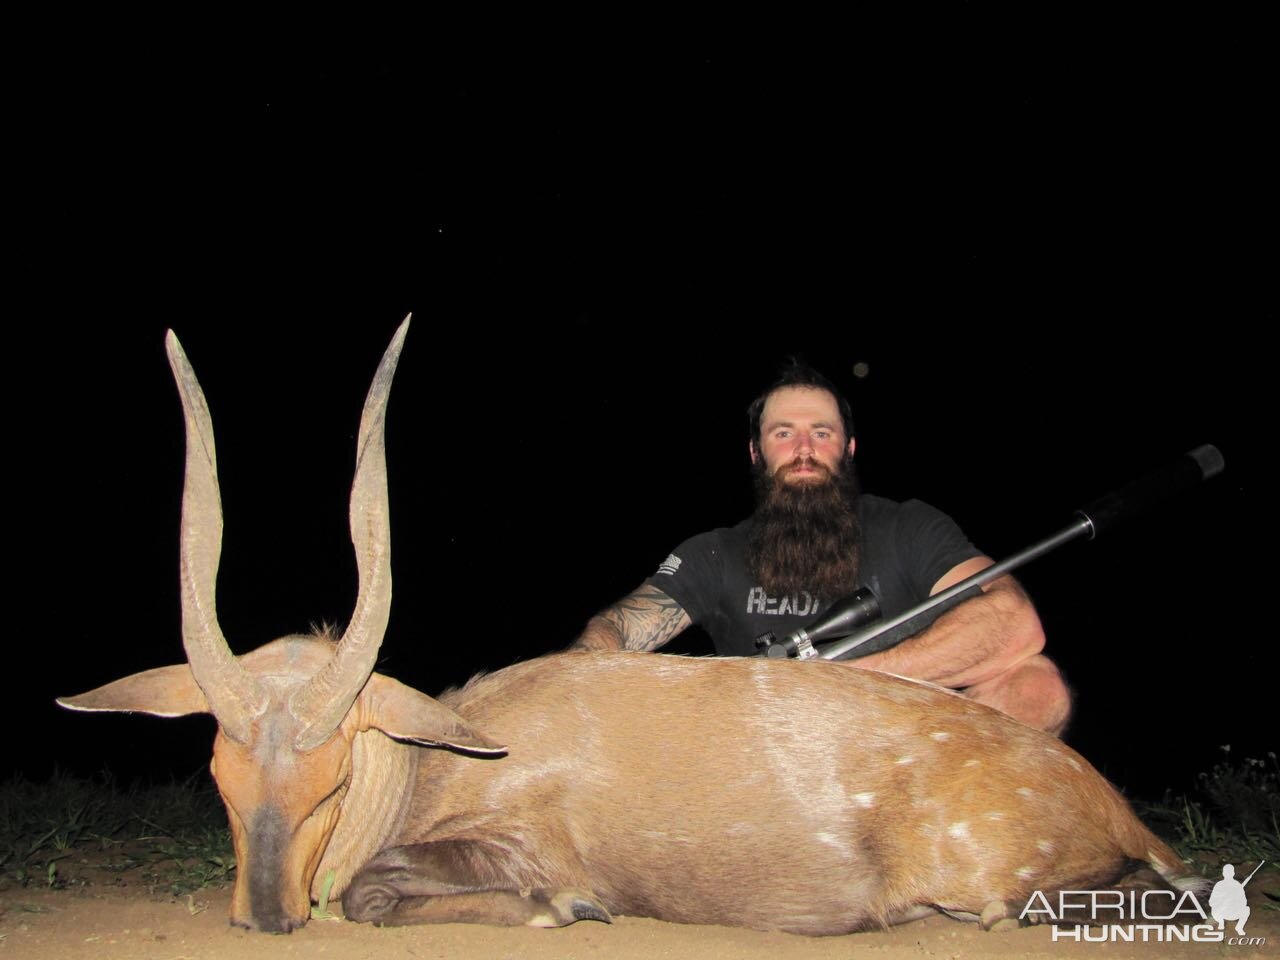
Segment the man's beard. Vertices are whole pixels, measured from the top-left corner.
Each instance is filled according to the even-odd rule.
[[[859,569],[860,535],[856,509],[857,486],[850,456],[845,455],[836,474],[814,460],[808,464],[820,474],[811,482],[787,483],[781,478],[800,461],[793,461],[771,475],[761,457],[752,469],[758,499],[748,538],[746,557],[749,574],[772,598],[805,592],[830,602],[855,591]]]

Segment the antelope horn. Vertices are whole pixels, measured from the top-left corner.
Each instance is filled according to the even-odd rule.
[[[217,622],[215,593],[223,524],[211,419],[202,389],[176,335],[170,329],[166,336],[166,350],[182,401],[185,423],[186,455],[180,538],[180,583],[183,641],[191,670],[223,732],[237,742],[248,742],[251,723],[266,710],[268,701],[264,691],[233,655]]]
[[[385,445],[385,413],[391,385],[411,315],[401,323],[384,354],[365,401],[357,443],[356,466],[350,501],[350,528],[359,574],[359,588],[354,612],[332,660],[290,699],[289,708],[302,727],[294,743],[300,752],[312,749],[327,741],[340,724],[372,672],[390,615],[392,584],[390,565],[390,534]]]

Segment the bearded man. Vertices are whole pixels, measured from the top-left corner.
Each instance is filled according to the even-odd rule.
[[[794,364],[748,409],[751,428],[749,450],[757,491],[757,509],[742,523],[695,536],[681,544],[639,588],[593,618],[572,648],[654,650],[695,622],[710,634],[719,655],[753,655],[755,638],[766,631],[781,636],[812,621],[834,603],[865,586],[873,591],[887,619],[993,564],[975,548],[947,515],[917,500],[898,503],[858,492],[851,464],[855,445],[849,404],[818,371]],[[859,667],[884,671],[949,687],[1031,725],[1060,735],[1070,712],[1070,696],[1056,666],[1043,655],[1044,633],[1030,600],[1012,577],[1006,575],[984,586],[983,592],[942,615],[928,629],[890,648],[850,662]]]

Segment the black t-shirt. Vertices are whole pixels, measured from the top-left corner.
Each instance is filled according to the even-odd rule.
[[[710,633],[719,655],[755,655],[754,638],[769,631],[780,637],[796,628],[808,625],[838,597],[815,597],[804,591],[795,596],[771,597],[751,580],[746,567],[745,552],[751,518],[731,528],[721,528],[692,537],[680,545],[647,581],[677,601],[694,622]],[[858,587],[870,587],[880,604],[882,618],[891,617],[926,599],[935,582],[959,563],[981,555],[949,516],[917,499],[899,503],[863,493],[856,501],[862,540]]]

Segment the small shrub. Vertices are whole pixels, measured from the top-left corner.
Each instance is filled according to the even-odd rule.
[[[1170,789],[1160,803],[1141,805],[1144,816],[1186,857],[1202,860],[1212,866],[1225,862],[1268,861],[1273,864],[1280,856],[1280,771],[1275,752],[1270,752],[1263,758],[1230,759],[1230,746],[1223,746],[1224,757],[1208,772],[1198,774],[1192,793],[1176,795]]]
[[[18,776],[0,785],[0,880],[23,885],[35,883],[57,888],[78,880],[69,864],[92,858],[105,869],[120,872],[140,869],[142,882],[165,887],[175,894],[192,891],[209,884],[229,881],[234,876],[235,862],[225,813],[215,789],[204,774],[179,782],[121,787],[109,773],[89,780],[56,773],[46,783],[35,783]]]

